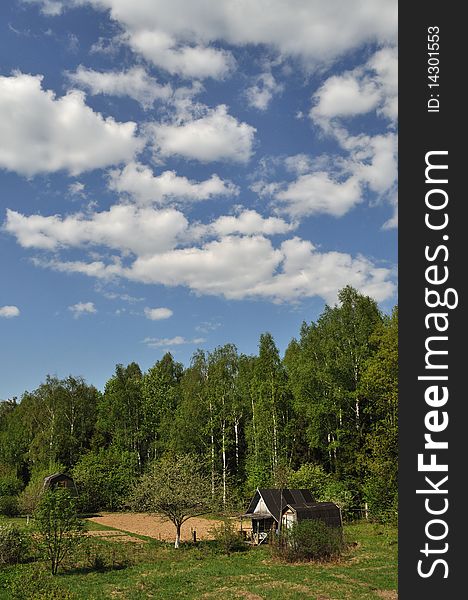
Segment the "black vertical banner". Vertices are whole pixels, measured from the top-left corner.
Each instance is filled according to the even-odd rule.
[[[466,408],[468,401],[462,373],[468,372],[466,352],[466,320],[465,281],[468,276],[466,242],[468,238],[468,198],[462,182],[468,172],[467,152],[465,148],[467,100],[463,97],[465,84],[466,27],[460,14],[456,14],[454,3],[429,1],[420,4],[400,3],[399,30],[399,215],[399,272],[400,370],[399,429],[400,433],[399,600],[412,600],[416,598],[449,600],[468,597],[466,586],[467,524],[468,506],[465,489],[468,478],[467,455],[468,438]]]

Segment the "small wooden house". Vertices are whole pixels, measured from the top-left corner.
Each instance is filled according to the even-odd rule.
[[[74,496],[78,495],[77,489],[74,480],[68,475],[64,473],[55,473],[44,478],[43,490],[54,490],[60,488],[66,489]]]
[[[290,528],[294,523],[309,519],[316,519],[321,520],[330,526],[342,527],[341,510],[336,504],[325,502],[315,502],[311,492],[305,489],[272,489],[258,488],[252,499],[246,512],[241,518],[249,518],[252,523],[252,539],[254,543],[260,544],[266,539],[270,533],[277,533],[281,521],[281,527]]]

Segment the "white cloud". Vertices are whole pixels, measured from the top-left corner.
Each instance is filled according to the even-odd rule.
[[[205,181],[199,182],[192,181],[185,177],[177,176],[174,171],[165,171],[158,176],[154,176],[152,170],[144,165],[132,162],[120,170],[111,171],[109,179],[109,188],[118,192],[129,194],[133,200],[142,205],[163,204],[169,200],[176,201],[198,201],[220,196],[233,196],[239,193],[238,188],[228,181],[224,181],[215,174]]]
[[[244,122],[240,122],[228,114],[226,105],[220,105],[213,109],[206,109],[204,116],[179,123],[171,124],[153,124],[148,126],[148,131],[153,140],[156,157],[179,156],[204,162],[221,161],[230,161],[242,163],[246,163],[252,155],[252,147],[256,129]]]
[[[257,77],[254,84],[246,90],[246,97],[249,105],[262,111],[267,109],[274,95],[280,93],[284,87],[282,84],[278,83],[270,72],[265,72]]]
[[[288,185],[286,189],[279,192],[275,196],[279,204],[279,210],[295,217],[300,217],[318,214],[329,214],[337,217],[341,217],[362,200],[361,189],[357,177],[349,177],[343,181],[333,180],[327,172],[318,171],[302,175],[295,181]]]
[[[207,226],[201,226],[207,234],[211,233],[216,235],[222,237],[232,234],[253,235],[262,234],[268,236],[286,233],[294,229],[298,225],[288,223],[281,218],[273,217],[264,218],[257,212],[253,210],[243,210],[237,216],[222,216]]]
[[[0,76],[0,167],[29,176],[43,172],[52,172],[64,169],[75,175],[82,172],[130,160],[143,143],[135,136],[136,126],[134,122],[118,123],[112,117],[105,118],[85,105],[83,92],[71,91],[61,98],[56,98],[54,93],[49,90],[45,91],[41,89],[42,77],[17,73],[9,77]]]
[[[162,338],[146,337],[143,341],[148,347],[153,348],[163,348],[176,346],[183,345],[190,345],[203,344],[206,340],[203,338],[196,338],[189,340],[184,337],[180,336],[176,336],[171,338]]]
[[[170,74],[190,78],[204,79],[210,77],[216,79],[222,79],[235,67],[235,62],[231,54],[227,51],[201,45],[178,45],[177,40],[163,31],[156,29],[148,29],[144,28],[136,31],[129,31],[124,38],[132,48],[158,67],[167,70]]]
[[[100,94],[131,97],[141,104],[146,109],[150,109],[156,101],[168,101],[172,94],[172,87],[168,84],[162,85],[157,82],[157,80],[149,76],[143,68],[138,66],[131,68],[126,71],[115,71],[99,72],[80,65],[75,73],[68,73],[69,80],[75,85],[88,91],[93,95]]]
[[[276,302],[297,301],[307,297],[320,296],[329,303],[335,302],[339,290],[348,284],[380,301],[391,297],[395,290],[391,269],[378,266],[363,256],[353,257],[349,254],[337,252],[320,252],[309,242],[296,237],[285,241],[276,249],[269,240],[262,236],[232,236],[206,243],[199,247],[179,248],[156,254],[137,257],[129,266],[125,266],[117,259],[110,263],[99,261],[87,262],[83,261],[35,260],[36,265],[68,273],[79,273],[105,280],[123,278],[136,282],[169,286],[185,286],[197,294],[221,296],[230,299],[260,298]]]
[[[68,307],[68,308],[73,314],[73,318],[78,318],[85,314],[94,314],[98,311],[95,307],[93,302],[80,302],[76,304]]]
[[[385,47],[376,52],[365,64],[342,74],[329,77],[315,93],[313,97],[313,106],[310,112],[311,119],[327,131],[332,125],[331,120],[365,114],[373,110],[394,124],[397,118],[397,87],[398,83],[397,72],[398,59],[396,47]]]
[[[145,307],[144,312],[146,317],[151,320],[162,320],[170,318],[173,314],[172,310],[164,307],[154,308]]]
[[[102,245],[123,252],[130,252],[141,255],[157,253],[173,247],[176,243],[178,237],[185,233],[188,224],[182,213],[173,209],[156,210],[149,208],[139,208],[128,205],[114,205],[108,211],[98,212],[87,215],[79,213],[66,217],[33,215],[29,216],[7,209],[7,217],[4,229],[16,237],[20,245],[26,248],[36,248],[46,250],[57,250],[61,248],[94,245]]]
[[[395,41],[397,32],[397,3],[393,0],[375,0],[364,2],[357,0],[293,0],[289,2],[282,0],[270,0],[266,3],[247,0],[224,0],[220,3],[209,0],[140,0],[136,3],[132,0],[70,0],[66,3],[52,0],[34,0],[46,10],[56,10],[67,5],[90,4],[99,9],[109,9],[111,17],[123,27],[127,34],[129,44],[162,67],[167,60],[170,69],[195,73],[197,64],[209,64],[212,72],[217,73],[221,70],[222,59],[208,56],[187,60],[184,53],[192,48],[216,52],[216,48],[204,48],[211,43],[222,39],[233,45],[266,44],[282,54],[301,58],[309,68],[323,62],[328,62],[366,43]],[[57,8],[50,9],[52,3]],[[176,42],[182,46],[175,48]]]
[[[11,305],[0,306],[0,318],[12,318],[16,317],[20,315],[20,311],[18,307]]]

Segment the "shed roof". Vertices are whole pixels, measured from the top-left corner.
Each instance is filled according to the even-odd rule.
[[[274,519],[279,522],[281,515],[288,505],[298,507],[305,507],[315,501],[310,490],[304,489],[292,489],[258,488],[250,503],[245,516],[252,516],[259,500],[262,498],[269,512]]]

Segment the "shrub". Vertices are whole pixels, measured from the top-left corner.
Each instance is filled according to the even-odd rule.
[[[15,564],[25,562],[29,557],[31,543],[30,536],[14,524],[8,524],[0,527],[0,564]]]
[[[5,474],[0,476],[0,496],[16,496],[20,492],[22,487],[22,483],[15,475],[9,474]]]
[[[10,579],[8,587],[8,598],[11,600],[74,600],[78,597],[71,592],[59,586],[50,574],[43,570],[42,566],[36,566],[26,573],[23,571],[17,573]]]
[[[0,514],[5,516],[12,517],[17,515],[19,511],[18,503],[18,499],[16,496],[12,496],[8,495],[9,496],[0,496]]]
[[[235,527],[231,519],[225,519],[219,524],[214,526],[210,529],[210,533],[222,553],[229,555],[231,553],[245,550],[247,547],[239,531]]]
[[[56,472],[62,472],[67,469],[61,464],[55,464],[46,469],[41,469],[34,472],[27,486],[20,494],[18,498],[18,507],[21,514],[32,515],[38,507],[44,484],[44,478]]]
[[[344,547],[344,543],[341,528],[337,528],[326,525],[323,521],[310,519],[296,523],[288,530],[283,531],[281,536],[272,545],[274,554],[289,562],[311,560],[328,560],[340,555]]]
[[[67,489],[59,489],[52,491],[45,491],[42,495],[37,509],[34,515],[38,532],[40,537],[39,545],[43,552],[44,556],[50,562],[51,573],[55,575],[59,567],[63,562],[77,547],[83,539],[83,522],[77,518],[75,500]]]

